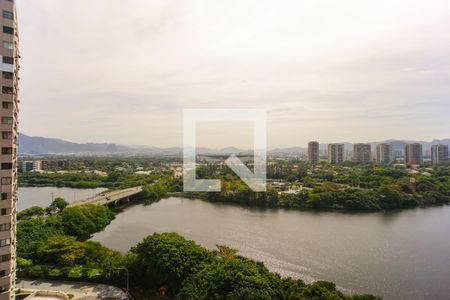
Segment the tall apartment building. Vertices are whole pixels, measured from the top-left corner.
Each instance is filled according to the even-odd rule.
[[[438,164],[449,160],[449,146],[447,145],[432,145],[431,150],[431,155],[432,163],[434,164]]]
[[[424,163],[423,162],[423,149],[421,144],[419,143],[411,143],[405,145],[405,163],[415,162],[413,163],[418,164]]]
[[[308,159],[309,163],[314,164],[318,164],[320,159],[319,152],[319,143],[315,141],[312,141],[308,143]]]
[[[328,144],[328,162],[332,164],[336,164],[341,163],[344,161],[344,144],[339,144],[335,143],[333,144]]]
[[[353,161],[359,163],[368,163],[372,161],[371,146],[370,144],[364,143],[357,143],[353,145]]]
[[[384,143],[380,144],[378,144],[376,150],[376,159],[377,163],[384,164],[390,163],[394,161],[394,155],[393,148],[392,144]]]
[[[2,93],[1,94],[0,122],[1,134],[0,144],[1,148],[0,160],[1,164],[0,175],[1,201],[0,199],[0,300],[13,299],[14,295],[16,261],[16,212],[17,190],[17,158],[18,136],[18,74],[19,66],[18,61],[19,57],[18,46],[18,31],[15,4],[13,0],[0,0],[0,6],[2,13],[1,21],[2,31],[1,35],[2,45],[0,48],[1,62],[0,66],[2,75],[1,80]]]

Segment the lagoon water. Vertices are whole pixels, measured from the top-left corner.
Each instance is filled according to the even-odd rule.
[[[52,198],[61,197],[65,199],[69,203],[90,197],[100,193],[106,190],[105,188],[83,189],[66,188],[48,187],[19,187],[18,192],[18,198],[17,207],[18,211],[34,206],[46,207],[52,202]]]
[[[225,244],[239,250],[240,254],[263,262],[272,270],[284,276],[291,276],[301,278],[307,281],[316,280],[327,280],[335,282],[345,292],[374,293],[384,296],[384,299],[450,299],[450,206],[445,206],[390,212],[364,213],[320,212],[278,209],[264,209],[222,204],[214,204],[199,200],[176,198],[168,198],[148,206],[138,205],[125,208],[105,230],[94,235],[93,239],[107,246],[124,252],[147,236],[155,232],[163,232],[174,231],[207,247],[214,248],[216,244]]]

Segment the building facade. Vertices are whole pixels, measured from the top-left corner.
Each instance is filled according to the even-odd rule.
[[[366,143],[357,143],[353,145],[353,161],[359,163],[368,163],[372,161],[371,145]]]
[[[318,164],[320,159],[319,148],[319,143],[315,141],[312,141],[308,143],[308,159],[309,163],[314,164]]]
[[[69,166],[69,162],[65,160],[42,160],[41,163],[41,169],[44,170],[56,170],[63,169]]]
[[[449,160],[449,146],[447,145],[432,145],[431,150],[431,155],[432,163],[436,165]]]
[[[41,169],[41,161],[19,161],[18,164],[18,171],[21,172],[40,171]]]
[[[405,145],[405,151],[404,149],[405,157],[405,163],[422,164],[423,162],[423,148],[421,144],[419,143],[411,143]]]
[[[2,106],[0,112],[1,116],[1,120],[0,124],[2,137],[0,141],[1,151],[1,167],[0,171],[1,189],[0,212],[0,300],[13,299],[14,293],[16,262],[16,212],[17,190],[17,159],[18,137],[18,74],[19,66],[18,61],[19,57],[18,46],[18,31],[15,6],[14,0],[0,0],[0,6],[2,13],[2,45],[0,49],[2,62],[0,66],[2,74],[1,81],[2,90],[1,97]]]
[[[384,164],[392,163],[394,160],[394,156],[393,147],[391,144],[385,143],[381,143],[383,144],[378,144],[376,150],[376,159],[377,163]]]
[[[341,163],[344,161],[344,144],[341,144],[335,143],[333,144],[328,144],[328,162],[332,164],[336,164]]]

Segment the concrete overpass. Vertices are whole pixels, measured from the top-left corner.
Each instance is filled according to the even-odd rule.
[[[130,197],[139,193],[143,191],[143,185],[135,187],[103,193],[92,197],[74,202],[69,204],[69,206],[75,206],[87,204],[107,205],[112,204],[117,204],[118,202],[123,200],[128,201]]]

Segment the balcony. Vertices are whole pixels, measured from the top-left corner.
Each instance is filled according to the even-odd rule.
[[[6,239],[10,239],[11,237],[11,231],[9,230],[5,231],[0,231],[0,240]],[[10,222],[11,218],[11,216],[1,216],[3,217],[7,217],[10,219],[7,221],[5,222]],[[3,246],[5,247],[9,247],[12,245],[6,245],[8,246]],[[1,246],[0,248],[2,248]]]
[[[0,247],[0,255],[11,254],[12,252],[12,245],[6,245],[8,246],[4,246]]]
[[[8,208],[8,209],[13,207],[13,202],[10,197],[8,200],[0,200],[0,209],[4,208]]]
[[[9,275],[1,278],[0,279],[0,287],[3,286],[9,286],[11,282],[10,283],[11,279]],[[3,294],[2,295],[3,297]]]
[[[1,124],[0,122],[0,131],[13,131],[13,124]]]
[[[0,262],[0,270],[10,270],[11,268],[11,264],[9,260],[8,261]]]

